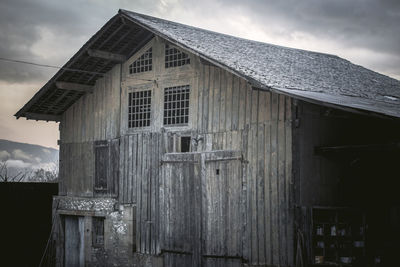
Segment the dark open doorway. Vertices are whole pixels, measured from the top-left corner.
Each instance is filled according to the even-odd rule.
[[[58,183],[18,183],[2,182],[0,185],[0,202],[1,218],[0,226],[1,246],[0,248],[2,256],[0,261],[2,266],[39,266],[51,230],[52,214],[52,196],[58,194]]]

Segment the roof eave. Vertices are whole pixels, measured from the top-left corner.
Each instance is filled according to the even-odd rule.
[[[17,112],[13,115],[18,119],[21,117],[25,117],[28,119],[42,120],[51,121],[58,121],[51,119],[49,120],[31,117],[27,116],[27,112],[42,95],[46,93],[53,84],[65,71],[65,69],[72,65],[78,57],[87,51],[87,50],[101,35],[114,21],[122,16],[118,13],[112,17],[109,21],[86,42],[78,51],[78,52],[73,55],[63,66],[33,97]]]

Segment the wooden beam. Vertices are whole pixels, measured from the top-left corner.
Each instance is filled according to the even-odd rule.
[[[393,142],[395,143],[379,144],[372,144],[354,145],[332,146],[318,146],[314,148],[314,150],[315,154],[320,155],[324,154],[345,153],[349,153],[372,152],[389,152],[400,151],[400,142]]]
[[[89,55],[89,56],[99,58],[117,62],[121,63],[126,61],[127,60],[126,56],[125,56],[121,54],[117,54],[105,51],[89,49],[87,51]]]
[[[56,87],[59,89],[69,90],[83,92],[92,93],[93,91],[93,86],[89,85],[85,85],[76,83],[62,82],[56,82]]]
[[[27,119],[40,120],[50,121],[54,121],[58,122],[61,121],[61,116],[59,115],[48,114],[34,113],[28,112],[24,114]]]

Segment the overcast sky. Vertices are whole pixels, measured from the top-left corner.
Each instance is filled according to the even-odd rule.
[[[195,26],[246,38],[286,46],[334,54],[381,73],[400,80],[400,0],[275,0],[197,0],[193,1],[173,0],[72,0],[65,1],[47,0],[0,0],[0,57],[54,65],[62,65],[105,23],[122,8]],[[0,61],[0,138],[43,145],[57,148],[58,123],[29,121],[22,118],[17,120],[13,116],[55,72],[56,70]]]

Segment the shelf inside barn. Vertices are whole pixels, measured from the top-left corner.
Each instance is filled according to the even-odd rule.
[[[312,210],[312,260],[315,265],[326,266],[332,265],[335,266],[356,266],[365,261],[366,255],[365,244],[366,228],[365,213],[359,210],[349,208],[323,207],[314,207]]]

